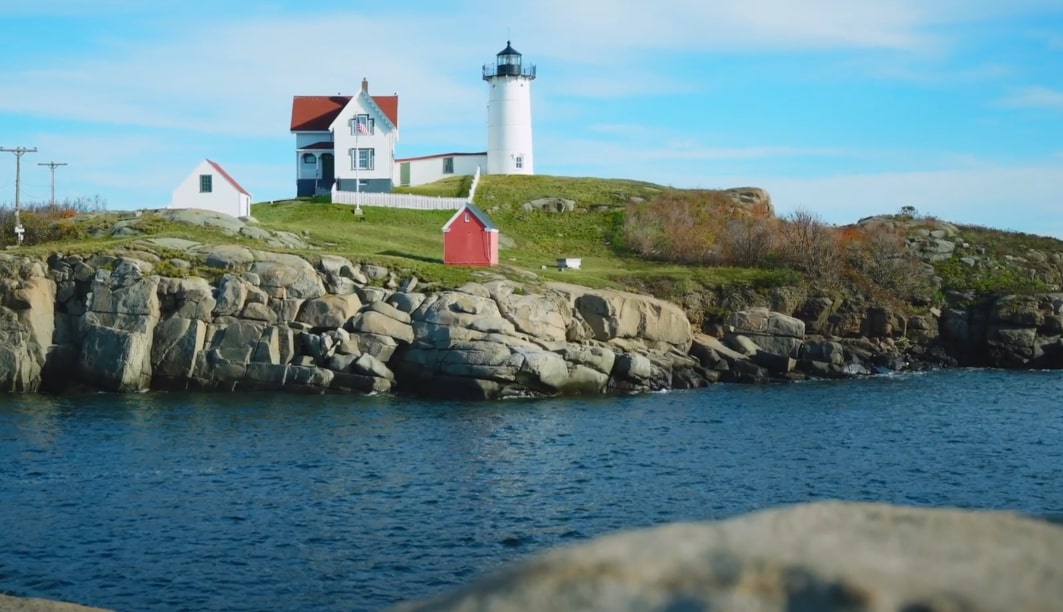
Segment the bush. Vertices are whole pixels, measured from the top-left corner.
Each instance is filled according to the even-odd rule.
[[[756,227],[771,221],[770,212],[766,209],[744,209],[727,192],[708,190],[666,190],[648,202],[627,204],[622,235],[624,243],[631,251],[648,258],[676,263],[718,265],[727,262],[729,248],[739,257],[761,259],[767,254],[758,253],[772,242],[765,233],[771,231]],[[732,228],[731,222],[738,220],[749,222]],[[740,230],[739,234],[732,236],[732,230]]]
[[[779,227],[779,255],[781,263],[803,273],[820,288],[829,288],[837,285],[843,266],[841,242],[833,228],[829,227],[815,214],[808,211],[798,210],[784,218]]]
[[[723,259],[726,265],[753,267],[764,267],[773,263],[778,245],[778,228],[774,220],[764,220],[748,218],[740,218],[727,221],[725,233],[721,236],[721,246]]]
[[[79,227],[72,220],[77,214],[102,210],[106,208],[105,202],[97,196],[93,198],[78,198],[74,200],[65,200],[61,203],[32,203],[21,206],[18,215],[24,230],[22,245],[31,246],[43,243],[82,237]],[[4,206],[0,208],[0,248],[18,244],[15,232],[16,221],[15,208]]]
[[[915,252],[908,248],[906,233],[896,228],[876,227],[872,232],[858,226],[849,226],[842,229],[841,236],[848,267],[862,279],[865,285],[878,288],[888,294],[910,301],[925,301],[932,292],[932,271],[928,271]]]

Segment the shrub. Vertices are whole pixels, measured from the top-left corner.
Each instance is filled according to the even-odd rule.
[[[80,213],[96,211],[106,208],[106,204],[98,195],[93,198],[79,198],[72,200],[67,199],[60,203],[31,203],[20,207],[18,217],[24,229],[22,245],[31,246],[43,243],[82,237],[80,228],[72,221],[73,217]],[[0,207],[0,247],[18,244],[15,232],[16,218],[14,207]]]
[[[764,247],[766,237],[756,223],[770,221],[770,210],[764,207],[748,209],[740,205],[727,192],[707,190],[666,190],[648,202],[627,204],[623,229],[621,233],[625,245],[632,251],[648,258],[678,263],[697,264],[721,264],[726,260],[729,248],[739,253],[740,257],[748,258],[753,256],[749,251],[758,251]],[[734,220],[748,220],[750,225],[732,228],[728,225]],[[732,229],[742,230],[732,239]]]
[[[906,300],[926,300],[932,292],[931,275],[915,253],[909,249],[904,231],[896,228],[876,227],[872,232],[858,226],[847,226],[840,231],[840,239],[845,249],[846,263],[852,271],[858,274],[865,284]]]
[[[754,267],[764,267],[773,262],[778,243],[778,230],[775,221],[749,218],[737,218],[728,221],[720,241],[723,260],[726,265]]]
[[[818,286],[822,288],[834,287],[838,283],[843,266],[841,243],[833,228],[828,227],[816,214],[803,210],[798,210],[784,218],[779,226],[779,255],[781,263],[805,274]]]

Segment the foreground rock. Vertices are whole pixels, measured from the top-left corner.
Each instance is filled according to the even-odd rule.
[[[395,611],[610,610],[641,611],[659,610],[826,611],[967,611],[1058,610],[1063,598],[1063,528],[1010,513],[911,508],[876,504],[825,502],[763,512],[714,523],[678,524],[604,537],[579,546],[551,551],[434,600],[396,606]]]
[[[42,599],[34,598],[18,598],[0,594],[0,610],[7,612],[108,612],[100,608],[87,607],[75,604]]]

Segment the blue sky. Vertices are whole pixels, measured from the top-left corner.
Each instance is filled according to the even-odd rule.
[[[427,2],[304,2],[286,1],[0,0],[0,147],[37,147],[23,158],[23,202],[49,198],[49,160],[69,164],[56,170],[57,199],[99,195],[113,209],[155,208],[168,204],[172,190],[205,157],[220,163],[260,201],[290,197],[295,191],[294,137],[288,131],[292,95],[355,93],[365,76],[373,94],[400,94],[400,156],[486,149],[486,90],[480,70],[509,39],[539,71],[532,90],[536,168],[539,174],[633,178],[679,187],[722,188],[754,184],[770,191],[779,215],[805,209],[836,225],[910,206],[946,220],[1063,237],[1063,0],[751,0],[720,2],[693,0],[575,2],[571,0]],[[15,158],[0,154],[0,203],[14,202]]]

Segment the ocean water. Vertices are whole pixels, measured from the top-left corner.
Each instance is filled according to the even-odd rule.
[[[537,551],[619,530],[677,521],[715,519],[786,504],[826,499],[866,500],[925,506],[1008,509],[1048,518],[1063,517],[1063,373],[956,370],[842,381],[760,386],[718,385],[702,390],[619,397],[483,403],[431,402],[411,398],[250,394],[152,394],[67,397],[0,396],[0,591],[21,596],[53,598],[124,611],[177,610],[375,610],[405,599],[424,597]]]

